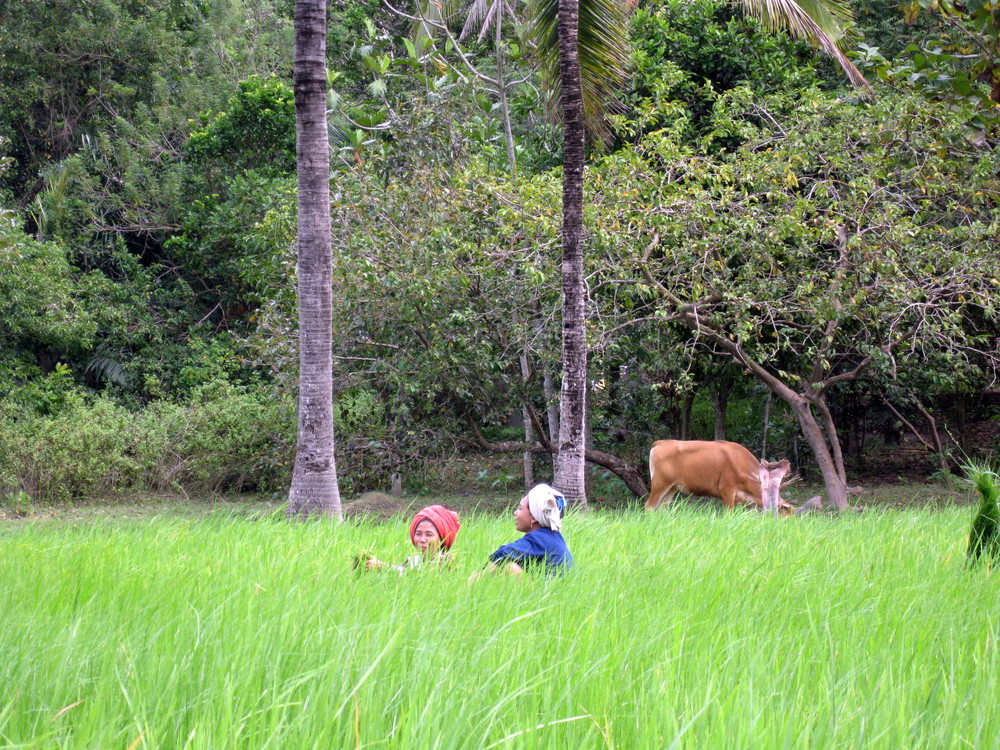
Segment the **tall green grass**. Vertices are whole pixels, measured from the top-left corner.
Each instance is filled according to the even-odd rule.
[[[578,566],[557,579],[491,577],[467,584],[493,548],[516,537],[511,518],[466,517],[456,546],[457,562],[450,571],[357,574],[350,567],[352,553],[365,546],[388,560],[408,555],[405,520],[379,527],[212,517],[207,520],[159,518],[132,523],[76,525],[50,523],[0,529],[0,748],[706,748],[721,747],[987,748],[1000,744],[1000,662],[997,651],[1000,575],[963,567],[969,513],[924,511],[843,517],[766,518],[751,514],[714,515],[677,508],[665,513],[571,516],[565,532]]]

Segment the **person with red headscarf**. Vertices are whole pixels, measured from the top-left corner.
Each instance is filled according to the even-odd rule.
[[[422,509],[414,516],[409,527],[410,541],[419,552],[411,556],[401,565],[391,565],[372,557],[365,562],[365,570],[391,568],[401,572],[413,568],[419,568],[428,563],[442,564],[450,563],[453,558],[450,551],[461,525],[457,513],[439,505],[432,505]]]

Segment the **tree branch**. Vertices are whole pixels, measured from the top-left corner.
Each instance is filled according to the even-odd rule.
[[[384,4],[395,14],[402,17],[419,22],[424,25],[438,30],[444,33],[453,46],[463,63],[473,74],[478,79],[493,85],[499,85],[496,80],[480,72],[467,58],[458,42],[451,33],[447,26],[426,18],[420,8],[420,4],[417,2],[417,9],[418,17],[410,15],[392,6],[387,0],[383,0]]]
[[[525,403],[534,432],[546,452],[554,453],[558,452],[544,428],[538,415],[530,401]]]
[[[644,497],[649,491],[642,474],[624,460],[612,454],[590,448],[585,450],[585,459],[589,462],[606,468],[620,478],[637,497]],[[557,448],[546,439],[545,444],[534,442],[527,444],[522,441],[506,441],[494,442],[487,440],[470,414],[466,414],[465,418],[469,427],[473,444],[482,450],[493,453],[515,453],[527,450],[534,452],[555,453]],[[533,415],[532,420],[536,427],[536,434],[543,435],[540,431],[537,416]],[[529,410],[533,411],[529,404]]]

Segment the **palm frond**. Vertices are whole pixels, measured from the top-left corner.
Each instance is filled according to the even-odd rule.
[[[475,31],[479,30],[478,41],[482,41],[490,29],[494,20],[498,18],[498,13],[503,14],[502,0],[474,0],[467,10],[465,23],[458,38],[462,40]]]
[[[416,12],[418,19],[414,21],[411,29],[410,36],[419,47],[428,39],[437,39],[441,34],[438,26],[447,25],[460,10],[463,0],[418,0]]]
[[[864,89],[869,93],[873,92],[872,86],[842,51],[838,43],[845,38],[846,29],[851,28],[852,16],[849,4],[841,0],[742,0],[742,5],[748,14],[760,20],[768,31],[786,30],[796,38],[803,39],[830,55],[844,71],[853,85]]]
[[[967,477],[979,493],[981,500],[971,527],[967,555],[967,564],[973,566],[983,559],[992,560],[1000,560],[1000,504],[1000,480],[996,472],[983,465],[970,464],[964,467]]]
[[[118,360],[108,356],[98,354],[93,357],[87,365],[84,372],[85,378],[98,385],[109,383],[121,386],[127,385],[128,380],[124,365]]]
[[[841,0],[798,0],[798,4],[808,16],[812,18],[823,31],[841,47],[846,40],[858,35],[854,27],[854,19],[850,4]]]
[[[328,132],[331,145],[335,147],[341,147],[350,144],[350,139],[345,129],[339,125],[332,122],[328,122]]]
[[[546,88],[551,89],[553,77],[557,86],[559,79],[559,69],[558,12],[559,4],[558,0],[532,0],[529,6],[528,18],[530,19],[528,31],[528,37],[535,46],[536,50],[536,55],[540,61],[542,73],[546,79]]]
[[[490,0],[473,0],[468,8],[466,20],[462,30],[458,38],[462,40],[476,29],[481,29],[484,25],[484,21],[487,17],[493,4]]]
[[[625,5],[621,0],[579,0],[578,50],[586,127],[592,140],[602,141],[608,136],[607,115],[620,110],[620,104],[615,93],[626,80],[629,48],[628,22]],[[558,0],[534,0],[529,15],[533,22],[530,35],[541,63],[540,69],[549,95],[548,103],[551,111],[557,111],[561,95],[558,32]]]
[[[497,31],[496,35],[499,40],[502,27],[503,15],[503,5],[499,0],[492,5],[486,17],[483,21],[480,32],[477,39],[480,43],[484,41],[491,29],[495,26]]]

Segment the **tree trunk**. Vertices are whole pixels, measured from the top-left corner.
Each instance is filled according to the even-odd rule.
[[[523,453],[522,462],[523,475],[525,490],[529,490],[534,486],[533,465],[533,452],[526,447]],[[527,408],[523,406],[522,411],[522,415],[524,422],[524,437],[526,446],[532,444],[533,440],[532,430]]]
[[[524,425],[525,447],[522,459],[524,484],[526,491],[531,489],[534,484],[533,471],[533,453],[530,447],[533,442],[533,437],[529,411],[526,402],[522,407],[522,416]],[[522,379],[522,383],[526,385],[529,378],[529,368],[526,354],[521,354],[519,358]]]
[[[939,469],[943,476],[947,476],[950,471],[946,452],[938,430],[936,421],[927,409],[918,401],[915,406],[928,423],[932,441],[933,447],[937,457]]]
[[[767,454],[768,434],[769,430],[770,416],[773,395],[770,389],[767,394],[764,411],[762,429],[761,450],[760,457],[764,458]]]
[[[927,421],[929,426],[931,437],[930,441],[923,436],[920,431],[895,408],[887,398],[883,396],[883,402],[902,424],[908,428],[913,436],[937,457],[939,470],[946,476],[950,471],[944,446],[936,426],[936,421],[930,413],[923,406],[918,400],[914,406]]]
[[[559,0],[558,19],[559,52],[564,134],[562,251],[562,384],[560,400],[560,428],[555,485],[565,496],[568,502],[585,504],[585,438],[587,357],[585,331],[585,286],[583,258],[584,114],[578,51],[579,8],[577,0]]]
[[[796,398],[792,405],[798,418],[802,432],[812,450],[823,477],[829,505],[838,510],[846,510],[848,506],[846,483],[838,470],[823,429],[812,413],[810,405],[804,398]]]
[[[680,435],[682,440],[688,440],[692,439],[692,420],[693,404],[695,397],[695,391],[691,390],[685,393],[681,400],[680,407]]]
[[[956,397],[957,428],[959,436],[959,447],[964,452],[969,449],[969,435],[967,418],[966,401],[964,392],[959,392]]]
[[[586,460],[593,464],[607,469],[619,477],[628,488],[640,499],[644,499],[649,494],[649,488],[645,474],[639,471],[633,466],[612,454],[590,448],[588,448],[586,454]]]
[[[592,426],[589,419],[585,419],[584,428],[584,468],[585,490],[584,495],[585,501],[583,507],[587,505],[594,496],[594,469],[589,463],[588,457],[591,453],[593,448],[593,437],[591,428]],[[592,401],[593,395],[588,379],[586,390],[586,408],[589,413],[589,405]]]
[[[296,110],[298,195],[298,267],[299,355],[300,363],[297,448],[289,496],[288,516],[315,515],[342,517],[334,451],[332,359],[332,270],[329,183],[329,146],[326,112],[326,0],[295,0],[295,20],[294,91]]]
[[[548,434],[554,442],[558,442],[559,430],[559,405],[555,396],[553,378],[551,371],[546,367],[543,373],[543,396],[545,400],[546,408],[546,418],[548,430]],[[551,454],[553,477],[555,472],[558,454],[557,452]]]
[[[504,55],[501,30],[503,13],[498,11],[495,23],[495,42],[497,73],[497,85],[501,116],[507,153],[509,171],[513,174],[517,170],[516,153],[509,107],[507,96],[504,68]]]
[[[731,384],[731,378],[728,372],[716,379],[716,387],[712,389],[711,395],[712,399],[714,415],[714,430],[713,432],[715,440],[726,440],[727,413],[729,393]]]
[[[635,495],[641,498],[648,495],[649,490],[644,473],[627,462],[612,454],[589,448],[586,452],[586,460],[596,465],[602,466],[618,476]],[[483,450],[498,453],[514,453],[523,449],[523,443],[516,441],[490,442],[485,438],[472,418],[467,417],[471,439],[474,445]],[[534,452],[554,452],[556,446],[544,439],[531,445]]]
[[[833,418],[824,397],[820,393],[813,402],[819,411],[822,419],[823,429],[834,465],[841,482],[846,486],[846,471],[840,442]]]

